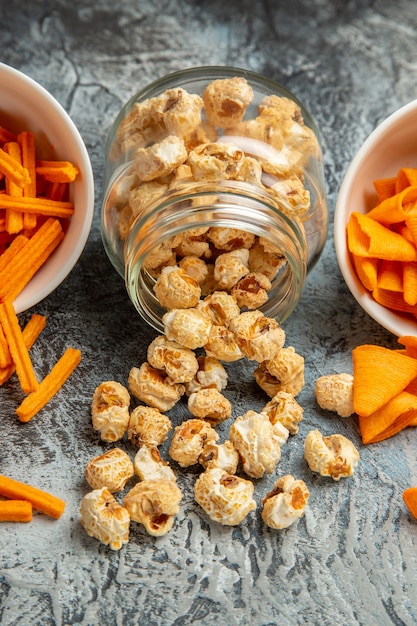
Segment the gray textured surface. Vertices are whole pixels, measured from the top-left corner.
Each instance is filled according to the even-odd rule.
[[[245,0],[155,1],[99,0],[91,4],[64,0],[0,0],[0,59],[35,78],[61,102],[76,123],[90,152],[96,180],[96,213],[92,233],[79,263],[61,287],[34,309],[48,316],[47,328],[33,350],[38,373],[46,372],[67,343],[82,349],[84,360],[64,390],[29,425],[18,424],[13,411],[20,396],[15,380],[0,391],[0,471],[42,486],[67,500],[67,510],[59,522],[37,516],[31,525],[0,525],[0,623],[5,626],[76,624],[95,625],[274,625],[311,624],[412,625],[417,623],[417,526],[404,509],[401,490],[417,482],[416,433],[411,429],[384,443],[364,448],[360,446],[356,422],[324,415],[314,404],[313,387],[318,374],[351,370],[351,348],[368,341],[394,348],[397,340],[366,316],[349,294],[338,270],[330,231],[323,256],[308,279],[299,307],[284,326],[290,343],[306,358],[306,385],[299,398],[306,412],[299,433],[285,445],[278,473],[290,471],[305,479],[312,491],[308,511],[298,524],[281,533],[268,530],[255,512],[238,528],[221,528],[210,522],[192,501],[193,472],[185,472],[178,478],[186,496],[173,531],[156,541],[133,525],[130,543],[117,554],[86,535],[79,525],[78,505],[87,487],[82,475],[86,461],[106,448],[91,428],[89,413],[91,394],[98,383],[109,378],[125,382],[130,368],[142,362],[153,333],[135,314],[121,282],[106,257],[100,240],[99,219],[104,144],[107,131],[120,107],[136,90],[165,73],[194,65],[227,64],[253,69],[282,83],[304,101],[321,128],[330,208],[333,212],[338,188],[351,158],[372,129],[390,113],[417,96],[417,3],[413,0],[332,0],[282,2]],[[311,427],[345,434],[359,445],[362,460],[354,478],[336,483],[310,474],[302,458],[303,438]],[[248,366],[231,366],[228,392],[236,416],[245,406],[260,407],[266,399],[255,389]],[[258,503],[275,479],[272,475],[256,484]],[[174,423],[182,418],[181,409],[173,411]]]

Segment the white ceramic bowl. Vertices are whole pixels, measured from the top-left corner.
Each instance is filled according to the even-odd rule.
[[[349,290],[363,309],[375,320],[386,329],[398,336],[417,335],[417,320],[390,310],[378,304],[364,288],[357,277],[347,248],[346,227],[350,214],[355,211],[365,213],[376,205],[376,196],[373,185],[373,180],[386,177],[395,176],[401,167],[417,167],[417,100],[414,100],[389,116],[368,137],[352,161],[346,173],[339,192],[334,215],[334,241],[338,263]]]
[[[81,174],[71,186],[71,200],[74,204],[74,213],[70,220],[68,229],[62,242],[44,265],[36,274],[15,301],[15,308],[18,313],[29,309],[47,296],[66,278],[77,262],[85,246],[91,227],[94,210],[94,182],[91,164],[87,150],[79,132],[69,116],[57,100],[40,85],[26,75],[0,62],[0,124],[15,132],[29,130],[35,133],[37,154],[42,158],[53,158],[70,161],[77,165]]]

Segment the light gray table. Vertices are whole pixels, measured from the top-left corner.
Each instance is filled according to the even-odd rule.
[[[99,218],[106,133],[121,106],[138,89],[166,73],[191,66],[215,64],[250,68],[285,85],[307,105],[321,129],[330,212],[334,210],[338,189],[351,158],[374,127],[398,107],[417,97],[417,3],[413,0],[368,0],[218,1],[149,0],[83,3],[79,0],[0,0],[0,59],[35,78],[61,102],[79,128],[91,156],[96,182],[96,211],[91,236],[76,268],[58,290],[31,311],[47,315],[47,327],[33,352],[37,370],[45,374],[66,345],[81,348],[84,360],[68,384],[38,417],[28,424],[18,424],[14,412],[20,394],[15,380],[0,390],[0,472],[43,486],[68,501],[66,512],[58,522],[37,515],[31,525],[0,525],[0,622],[3,626],[92,625],[247,625],[262,626],[304,624],[412,625],[417,623],[417,525],[406,512],[401,496],[403,488],[417,483],[416,432],[410,429],[381,444],[361,447],[356,420],[342,420],[318,410],[313,397],[314,381],[321,374],[351,370],[351,349],[369,341],[393,348],[397,340],[363,313],[350,295],[337,268],[331,229],[322,258],[309,277],[299,306],[284,326],[290,344],[306,358],[306,386],[298,398],[305,410],[300,432],[285,445],[277,473],[291,472],[304,479],[312,492],[307,513],[297,524],[284,532],[269,531],[254,512],[237,528],[220,527],[210,522],[193,501],[192,486],[197,470],[182,472],[178,481],[186,494],[173,531],[156,541],[134,525],[128,546],[115,553],[85,534],[79,523],[78,506],[87,488],[83,475],[85,462],[107,448],[92,429],[89,412],[92,393],[101,381],[112,378],[126,383],[130,368],[144,361],[146,347],[155,334],[135,313],[122,283],[109,263],[101,244]],[[311,474],[302,458],[304,435],[313,427],[325,433],[342,432],[358,445],[362,459],[354,477],[337,483]],[[229,366],[230,383],[227,391],[236,415],[247,408],[260,408],[266,399],[255,387],[248,365]],[[255,485],[258,502],[275,481],[271,475]],[[184,407],[173,411],[174,423],[185,416]]]

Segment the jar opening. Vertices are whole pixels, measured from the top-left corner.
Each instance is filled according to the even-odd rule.
[[[254,263],[272,263],[274,272],[267,302],[259,308],[264,314],[281,322],[288,317],[297,304],[307,271],[307,247],[302,222],[290,219],[265,201],[231,191],[224,187],[220,191],[217,184],[216,192],[200,191],[195,193],[181,194],[180,198],[169,198],[137,218],[131,228],[125,247],[125,281],[130,298],[139,312],[149,324],[159,331],[163,329],[161,319],[166,311],[160,304],[153,290],[160,269],[159,260],[169,266],[171,253],[174,245],[176,254],[173,263],[177,264],[185,240],[191,251],[196,250],[210,269],[219,255],[228,251],[216,249],[206,241],[206,233],[213,233],[213,229],[220,229],[224,232],[240,232],[253,237],[253,246],[246,252],[253,255]],[[230,247],[236,250],[240,249],[241,241],[239,236]],[[261,248],[263,257],[256,261],[257,247]]]

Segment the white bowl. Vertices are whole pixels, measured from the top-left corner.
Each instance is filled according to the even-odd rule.
[[[373,180],[396,175],[401,167],[417,167],[417,100],[414,100],[389,116],[368,137],[352,161],[346,173],[339,192],[334,215],[334,239],[336,254],[339,266],[348,287],[352,294],[363,309],[378,323],[396,336],[417,335],[417,319],[390,310],[377,303],[362,285],[356,275],[347,246],[346,229],[350,214],[354,212],[365,213],[375,206],[377,200],[373,184]]]
[[[15,300],[15,309],[19,313],[32,307],[46,297],[66,278],[77,262],[85,246],[91,227],[94,210],[94,182],[92,168],[87,150],[79,132],[69,116],[57,100],[41,86],[29,77],[5,64],[0,63],[0,124],[15,132],[26,130],[32,131],[35,135],[37,154],[42,158],[53,158],[70,161],[77,165],[80,171],[80,175],[75,182],[71,184],[71,200],[74,204],[74,213],[69,221],[68,229],[63,240],[45,264],[35,275],[27,286]]]

